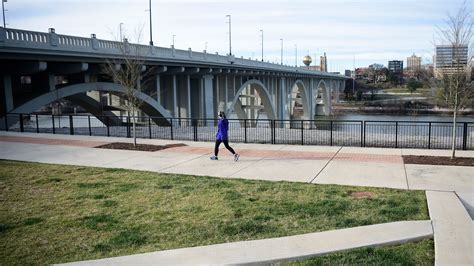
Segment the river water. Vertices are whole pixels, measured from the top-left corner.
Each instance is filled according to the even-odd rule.
[[[335,116],[327,117],[318,117],[321,119],[347,120],[364,121],[410,121],[425,122],[423,121],[430,122],[452,122],[452,115],[412,115],[414,116],[406,115],[388,115],[366,114],[359,114],[355,113],[353,114],[344,114]],[[458,116],[457,122],[474,122],[474,116]]]

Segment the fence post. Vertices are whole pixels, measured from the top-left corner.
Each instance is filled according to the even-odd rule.
[[[20,114],[19,116],[20,120],[20,132],[24,132],[23,116],[23,115],[24,114]]]
[[[149,124],[149,139],[152,139],[152,135],[151,122],[151,117],[149,117],[149,122],[148,120]]]
[[[88,122],[89,136],[92,136],[91,124],[90,115],[88,115]]]
[[[467,124],[465,121],[463,124],[463,150],[466,150],[467,148]]]
[[[36,130],[38,134],[39,132],[39,127],[38,114],[35,114],[36,122]]]
[[[395,124],[396,128],[395,129],[395,134],[396,132],[395,137],[395,148],[398,148],[398,121],[396,121]]]
[[[272,137],[271,135],[272,140],[272,144],[276,144],[275,135],[275,120],[271,120],[271,131]]]
[[[194,136],[194,141],[198,141],[197,130],[197,119],[193,118],[195,119],[192,119],[192,123]]]
[[[170,129],[171,133],[170,131],[171,135],[171,140],[174,140],[173,131],[173,118],[170,118]]]
[[[301,145],[304,145],[304,122],[305,121],[301,120]]]
[[[363,121],[363,147],[366,147],[366,121]]]
[[[428,149],[431,149],[431,136],[432,124],[433,123],[429,122],[429,126],[428,139]]]
[[[53,134],[55,134],[55,124],[54,115],[52,115],[52,125],[53,129],[52,127],[53,131]]]
[[[127,138],[131,138],[130,125],[130,116],[127,116]]]
[[[360,138],[361,143],[360,146],[363,147],[363,130],[364,124],[363,126],[363,121],[360,121],[361,128],[360,129],[360,135],[361,133]]]
[[[106,116],[106,120],[107,132],[107,136],[110,137],[110,123],[109,118],[110,117]],[[129,135],[128,137],[130,137]]]
[[[69,121],[70,131],[70,135],[74,135],[74,128],[73,119],[72,115],[69,115]]]
[[[9,131],[8,120],[8,113],[6,113],[5,116],[5,121],[4,119],[5,123],[5,131]]]
[[[247,119],[244,119],[244,143],[247,143]]]
[[[330,124],[330,146],[333,146],[333,122],[331,119]]]

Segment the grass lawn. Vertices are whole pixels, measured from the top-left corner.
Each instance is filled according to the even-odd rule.
[[[245,240],[276,237],[403,220],[424,220],[429,219],[425,194],[421,191],[413,191],[282,182],[255,181],[154,173],[149,172],[29,163],[0,160],[0,265],[48,264],[133,254],[161,250]]]
[[[362,248],[349,251],[339,252],[307,259],[299,261],[279,264],[281,266],[294,266],[317,265],[434,265],[434,240],[424,240],[417,243],[409,243],[397,246],[366,248]]]

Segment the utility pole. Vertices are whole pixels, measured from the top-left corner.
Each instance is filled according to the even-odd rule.
[[[261,36],[261,60],[263,63],[264,59],[264,35],[263,30],[264,29],[260,30]]]
[[[226,15],[227,18],[228,16],[229,32],[229,55],[232,55],[232,48],[231,41],[232,43],[231,26],[231,15]]]
[[[149,12],[150,28],[150,40],[149,44],[152,46],[153,46],[152,33],[152,13],[151,0],[149,0]]]
[[[2,0],[2,4],[3,20],[3,27],[6,28],[6,24],[5,11],[4,3],[8,1],[6,0]]]
[[[280,39],[281,43],[281,65],[283,65],[283,38]]]

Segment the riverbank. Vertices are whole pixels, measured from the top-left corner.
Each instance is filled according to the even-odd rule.
[[[375,115],[407,115],[411,116],[416,115],[433,115],[448,116],[452,116],[452,111],[448,109],[402,109],[394,107],[380,107],[358,106],[351,107],[349,106],[333,106],[333,112],[336,116],[338,115],[353,114],[361,114],[368,115],[366,114]],[[474,110],[465,110],[459,111],[458,116],[474,116]]]

